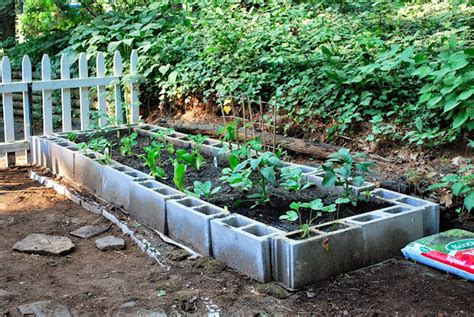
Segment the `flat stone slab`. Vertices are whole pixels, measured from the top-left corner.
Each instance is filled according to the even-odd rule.
[[[89,239],[102,233],[105,232],[110,229],[111,225],[112,224],[106,224],[102,225],[87,225],[80,228],[69,233],[73,236],[75,236],[84,239]]]
[[[112,250],[117,250],[124,249],[125,247],[125,242],[123,239],[112,236],[105,236],[107,237],[100,238],[95,241],[97,248],[103,251]]]
[[[72,251],[75,246],[72,242],[68,237],[60,236],[54,236],[43,234],[38,234],[34,233],[29,235],[22,240],[17,242],[13,247],[13,251],[14,250],[22,252],[39,254],[46,255],[63,255],[68,253]]]
[[[51,316],[58,317],[70,317],[71,315],[68,309],[64,305],[50,301],[39,301],[17,307],[18,312],[23,316],[47,317]]]

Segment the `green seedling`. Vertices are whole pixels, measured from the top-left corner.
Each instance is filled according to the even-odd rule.
[[[103,137],[100,137],[92,139],[89,142],[85,143],[84,142],[79,144],[80,149],[85,150],[90,150],[96,152],[103,153],[105,149],[106,148],[110,148],[111,146],[110,142],[106,139]]]
[[[144,166],[147,166],[150,170],[150,175],[155,178],[166,178],[166,173],[164,169],[160,165],[162,144],[159,144],[152,141],[152,145],[144,148],[146,155],[139,155],[140,158],[144,159]]]
[[[209,138],[210,137],[199,134],[195,135],[189,135],[188,137],[194,142],[195,146],[195,151],[199,152],[200,154],[202,151],[202,146],[205,141],[209,139]]]
[[[283,167],[281,170],[281,177],[282,181],[280,184],[280,186],[289,191],[293,190],[293,191],[297,192],[305,189],[311,186],[311,183],[305,182],[303,180],[303,171],[299,168]]]
[[[244,191],[248,191],[253,187],[253,183],[250,177],[252,169],[248,167],[247,168],[248,162],[243,162],[238,164],[233,168],[224,168],[222,172],[223,176],[219,180],[225,183],[227,183],[232,187]]]
[[[75,132],[68,132],[67,135],[67,139],[72,142],[76,142],[77,138],[78,138],[78,134]]]
[[[333,214],[336,210],[336,205],[332,204],[327,206],[324,205],[321,199],[316,199],[312,201],[307,203],[299,202],[292,202],[290,205],[291,210],[287,211],[285,214],[280,216],[279,219],[284,220],[291,222],[299,221],[299,228],[301,231],[301,236],[303,239],[309,237],[310,233],[310,229],[316,219],[320,216],[322,212],[327,212]],[[303,222],[302,209],[309,209],[309,216],[305,222]],[[315,211],[316,215],[312,216]]]
[[[256,158],[250,159],[244,162],[248,162],[252,170],[258,172],[260,179],[260,192],[247,196],[251,199],[255,199],[256,201],[252,208],[258,205],[263,205],[270,200],[268,193],[268,185],[275,183],[276,179],[276,173],[275,169],[281,166],[281,161],[274,153],[270,152],[266,152]]]
[[[199,153],[195,151],[193,151],[190,153],[183,149],[179,149],[175,151],[176,157],[176,158],[179,162],[184,163],[188,165],[197,170],[200,170],[205,164],[206,163],[203,156]]]
[[[176,186],[179,190],[184,191],[184,178],[186,171],[187,167],[186,165],[175,160],[173,164],[174,166],[174,174],[173,181]]]
[[[217,193],[221,190],[221,187],[219,186],[212,188],[212,184],[211,181],[202,182],[198,181],[194,181],[194,185],[193,192],[186,190],[186,194],[187,193],[198,198],[202,196],[206,197],[207,199],[211,198],[211,196]]]
[[[138,136],[137,132],[133,132],[128,136],[123,137],[120,141],[120,153],[122,156],[129,155],[133,155],[133,147],[137,146],[138,145],[138,141],[136,140]]]

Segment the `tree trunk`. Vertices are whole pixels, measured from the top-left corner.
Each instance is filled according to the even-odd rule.
[[[8,38],[8,37],[15,36],[15,0],[3,0],[0,6],[0,42]]]

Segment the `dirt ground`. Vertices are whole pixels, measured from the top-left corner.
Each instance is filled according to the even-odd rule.
[[[334,278],[295,293],[288,293],[274,284],[262,285],[209,258],[191,259],[186,257],[186,252],[163,242],[155,235],[152,240],[161,254],[164,267],[154,262],[140,251],[130,240],[114,227],[102,235],[122,236],[127,241],[127,249],[120,251],[100,251],[95,246],[94,239],[84,240],[70,236],[69,232],[83,225],[107,222],[99,216],[88,212],[72,202],[28,178],[28,168],[12,168],[0,172],[0,309],[2,315],[15,314],[16,306],[41,300],[50,300],[65,305],[73,315],[147,315],[195,313],[206,314],[213,311],[223,314],[237,313],[247,315],[268,314],[278,313],[287,315],[307,313],[341,315],[415,314],[474,315],[474,284],[446,274],[397,257],[383,263]],[[68,256],[47,256],[31,255],[12,251],[12,246],[30,233],[42,233],[69,236],[77,248]]]

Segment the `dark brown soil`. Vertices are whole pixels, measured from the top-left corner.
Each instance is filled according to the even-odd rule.
[[[222,169],[228,166],[226,161],[217,161],[217,168],[212,157],[205,156],[206,165],[198,171],[188,166],[185,178],[185,187],[192,189],[194,181],[211,181],[213,188],[220,185],[221,191],[209,198],[201,197],[202,199],[219,206],[228,208],[231,212],[240,214],[286,231],[292,231],[298,228],[296,224],[283,221],[278,218],[290,209],[289,205],[295,201],[308,202],[320,197],[326,205],[333,203],[338,198],[335,193],[319,189],[313,186],[296,193],[287,191],[277,186],[271,186],[269,190],[270,201],[263,205],[255,205],[255,201],[248,198],[248,196],[259,191],[260,186],[256,186],[246,194],[219,180],[222,175]],[[112,159],[120,163],[134,168],[148,174],[150,171],[148,167],[144,166],[144,160],[138,156],[145,154],[144,148],[150,145],[152,138],[140,135],[135,139],[138,143],[133,149],[133,155],[122,156],[119,149],[120,145],[120,137],[129,135],[127,130],[122,130],[119,135],[116,131],[100,134],[106,137],[112,145],[111,150]],[[322,213],[313,223],[318,224],[341,218],[347,217],[390,206],[390,204],[380,200],[372,199],[368,201],[359,201],[356,206],[349,204],[341,205],[337,214]],[[176,189],[173,179],[174,172],[172,162],[175,157],[164,150],[161,153],[161,166],[165,169],[167,177],[158,180]],[[302,212],[302,219],[305,223],[311,215],[307,210]],[[88,138],[81,135],[76,142],[87,142]],[[252,180],[254,184],[259,181],[254,178]]]
[[[142,235],[158,249],[162,256],[163,267],[153,262],[139,251],[126,236],[127,248],[121,251],[101,252],[94,246],[94,239],[84,240],[70,236],[69,232],[85,224],[100,223],[104,220],[29,179],[27,167],[0,171],[0,229],[2,233],[0,241],[0,315],[16,312],[16,306],[42,300],[51,300],[63,304],[76,316],[136,316],[159,312],[169,314],[189,314],[206,315],[211,307],[223,315],[237,314],[251,316],[264,314],[367,315],[458,315],[472,316],[474,312],[474,284],[418,264],[397,257],[383,263],[336,277],[295,293],[289,293],[275,284],[259,284],[228,268],[220,262],[209,258],[193,260],[183,251],[167,244],[146,228],[135,225]],[[30,255],[12,251],[13,244],[31,233],[42,233],[69,236],[76,245],[75,251],[68,256],[59,257]],[[122,235],[117,229],[113,228],[107,234]],[[121,305],[133,302],[135,306],[126,308]]]

